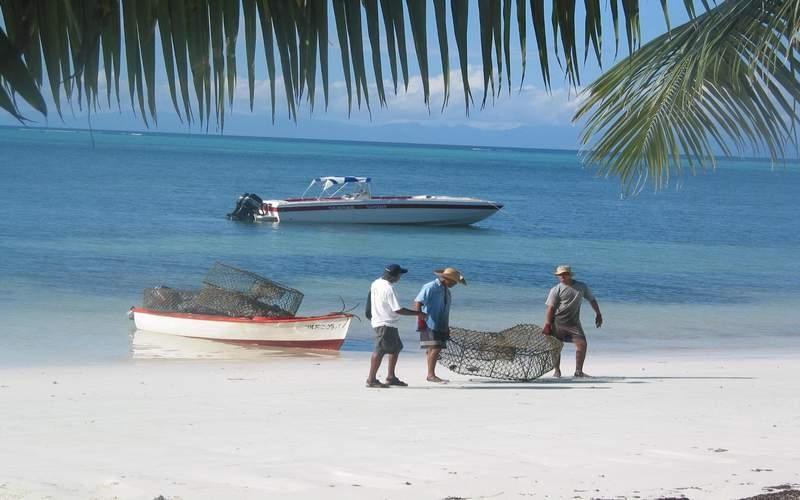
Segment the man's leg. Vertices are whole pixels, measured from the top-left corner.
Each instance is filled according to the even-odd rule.
[[[376,381],[377,372],[382,361],[383,353],[373,352],[370,362],[370,367],[369,374],[367,380],[368,384]]]
[[[558,378],[562,377],[561,376],[560,364],[561,360],[561,350],[559,350],[559,351],[555,353],[554,358],[555,369],[554,370],[553,377]]]
[[[582,377],[587,375],[583,371],[583,367],[587,351],[587,343],[586,339],[581,337],[575,336],[574,341],[576,348],[576,365],[575,376]]]
[[[436,376],[435,373],[436,361],[438,360],[438,356],[442,348],[436,347],[430,347],[427,351],[427,376],[429,379]]]
[[[427,380],[433,382],[446,382],[446,380],[438,377],[435,373],[435,369],[442,347],[432,347],[428,349],[427,356]]]
[[[399,353],[395,353],[393,354],[387,354],[388,360],[388,369],[387,380],[392,380],[397,378],[395,372],[395,368],[399,357]]]

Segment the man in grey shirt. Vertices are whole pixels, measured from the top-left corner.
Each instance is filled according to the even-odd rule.
[[[574,343],[576,347],[576,362],[575,377],[584,377],[589,376],[583,372],[583,366],[586,355],[587,347],[586,337],[580,321],[580,310],[583,299],[588,300],[596,314],[595,323],[597,328],[601,327],[603,321],[599,306],[590,289],[585,283],[574,280],[571,267],[566,265],[559,265],[554,274],[558,277],[560,282],[550,290],[546,302],[547,307],[545,324],[542,331],[546,335],[553,335],[564,342]],[[559,352],[553,376],[561,377]]]

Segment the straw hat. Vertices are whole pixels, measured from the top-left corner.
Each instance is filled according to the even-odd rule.
[[[571,269],[571,266],[567,265],[558,265],[554,273],[557,276],[565,273],[570,275],[572,277],[573,273]]]
[[[467,285],[466,279],[461,272],[456,269],[451,267],[446,267],[448,268],[433,271],[436,275],[464,285]]]

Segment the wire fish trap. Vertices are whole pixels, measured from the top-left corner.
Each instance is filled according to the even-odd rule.
[[[241,270],[231,266],[217,262],[208,272],[203,282],[206,286],[201,293],[213,294],[216,290],[220,296],[218,300],[228,301],[230,308],[237,309],[233,302],[233,297],[230,293],[218,292],[220,289],[229,292],[235,293],[247,299],[241,306],[245,309],[259,307],[253,301],[261,305],[265,314],[254,314],[266,316],[294,316],[297,312],[303,299],[303,294],[299,291],[280,284],[248,271]],[[239,314],[246,317],[252,314]]]
[[[185,290],[172,288],[164,286],[150,288],[145,288],[143,295],[143,307],[152,310],[164,312],[193,312],[194,301],[199,292],[195,290]]]
[[[440,352],[439,364],[459,374],[479,376],[498,379],[525,381],[533,380],[554,369],[557,357],[564,344],[552,336],[547,336],[542,333],[541,327],[533,324],[521,324],[499,332],[484,332],[451,327],[447,348]]]

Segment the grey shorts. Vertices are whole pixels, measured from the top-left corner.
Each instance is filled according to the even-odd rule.
[[[553,336],[566,343],[575,343],[576,340],[586,340],[586,337],[577,332],[575,329],[563,328],[559,329],[556,325],[553,330]]]
[[[420,330],[420,349],[437,348],[446,348],[447,340],[449,340],[449,333],[447,332],[438,331],[428,329]]]
[[[376,335],[375,353],[382,354],[398,354],[404,347],[399,335],[398,328],[387,326],[380,326],[374,328]]]

